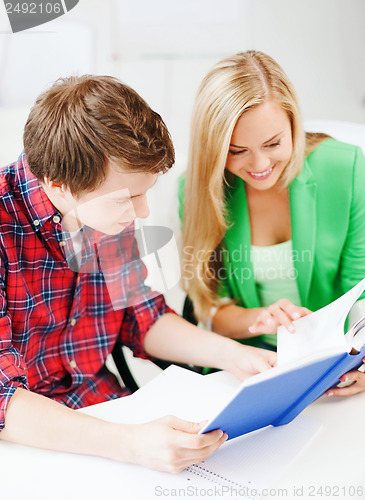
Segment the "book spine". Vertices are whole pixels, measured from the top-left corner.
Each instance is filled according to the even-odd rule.
[[[360,366],[365,355],[365,346],[358,355],[350,355],[349,353],[345,353],[341,360],[331,368],[314,384],[302,395],[300,399],[295,402],[277,419],[271,424],[275,426],[283,425],[289,423],[309,405],[325,393],[329,389],[338,383],[340,377],[349,371]]]

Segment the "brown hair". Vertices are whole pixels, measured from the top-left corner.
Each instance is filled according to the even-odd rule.
[[[105,178],[108,159],[115,162],[125,171],[156,173],[167,171],[174,164],[174,150],[170,135],[164,122],[134,90],[113,77],[84,75],[79,77],[71,77],[57,80],[53,86],[39,96],[29,115],[24,131],[24,148],[30,171],[41,181],[46,177],[55,182],[65,184],[75,196],[97,188]]]

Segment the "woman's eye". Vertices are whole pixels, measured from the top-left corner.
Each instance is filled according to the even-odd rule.
[[[277,141],[277,142],[269,144],[268,147],[272,148],[280,145],[280,141]]]
[[[245,152],[246,152],[246,150],[242,150],[236,151],[229,150],[229,154],[233,156],[241,154]]]

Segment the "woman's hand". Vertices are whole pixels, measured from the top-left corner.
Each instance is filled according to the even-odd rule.
[[[256,320],[248,329],[251,334],[273,334],[277,333],[277,328],[281,325],[285,326],[290,333],[295,333],[295,325],[291,322],[311,313],[312,311],[304,307],[297,306],[293,304],[287,299],[283,298],[261,311]]]
[[[197,434],[207,422],[195,423],[183,420],[173,416],[168,416],[148,423],[128,426],[128,446],[131,454],[127,461],[147,467],[151,469],[173,473],[178,473],[193,464],[201,462],[218,449],[226,440],[228,436],[219,429],[205,434]]]
[[[361,392],[365,391],[365,373],[360,370],[353,370],[343,375],[340,379],[341,383],[349,383],[352,381],[354,382],[345,387],[334,387],[325,392],[329,396],[349,396],[357,394]],[[363,358],[363,362],[365,365],[365,358]]]

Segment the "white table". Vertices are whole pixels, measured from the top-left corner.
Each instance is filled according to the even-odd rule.
[[[290,492],[295,488],[302,487],[308,498],[310,493],[314,491],[320,492],[321,486],[323,491],[322,499],[326,498],[325,491],[326,485],[328,492],[332,491],[330,498],[365,498],[365,392],[348,398],[330,397],[324,396],[307,408],[303,413],[321,421],[323,425],[319,433],[308,446],[299,456],[279,482],[277,487],[286,486]],[[353,493],[360,485],[363,489],[362,497]],[[319,493],[315,498],[321,498]]]
[[[165,498],[176,498],[172,489],[180,484],[176,476],[150,471],[133,465],[123,464],[99,458],[38,450],[0,441],[1,484],[0,489],[0,500],[36,500],[83,500],[120,499],[125,500]],[[358,500],[365,497],[365,393],[349,398],[335,398],[323,397],[305,410],[304,414],[319,421],[323,424],[320,430],[289,466],[265,498],[329,498],[352,499]],[[118,413],[122,416],[128,406],[128,397],[88,408],[84,411],[95,416],[108,419],[108,415]],[[224,373],[213,375],[218,380],[228,383],[231,379]],[[325,495],[325,486],[330,487],[332,495]],[[171,492],[172,496],[164,494],[162,487]],[[208,497],[208,489],[204,495],[194,498]],[[232,494],[231,498],[246,498]],[[319,489],[323,485],[322,496]]]

